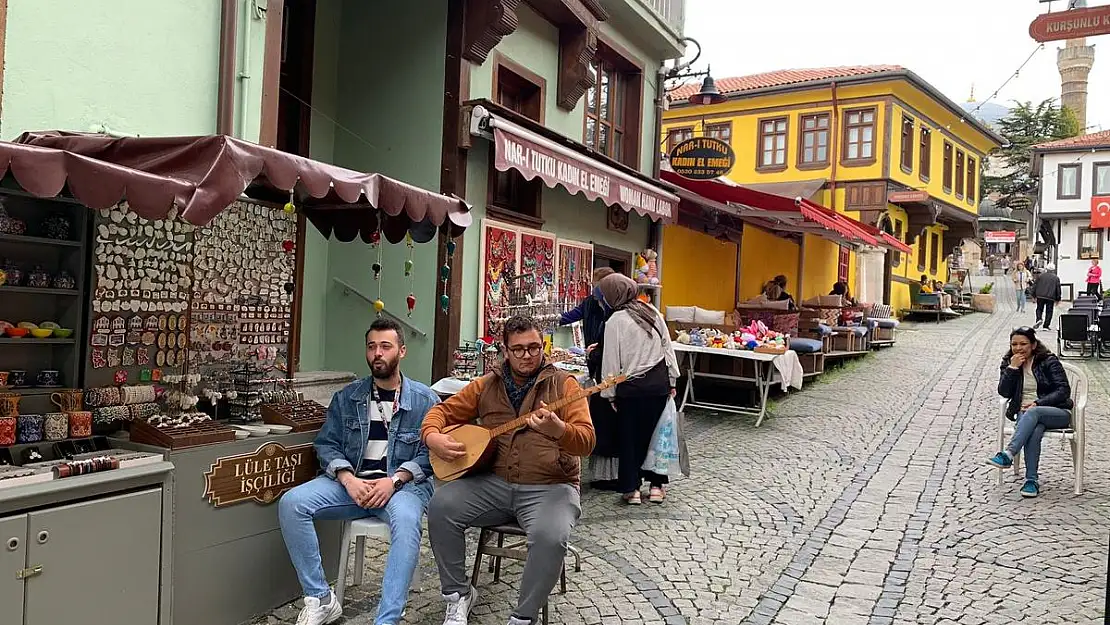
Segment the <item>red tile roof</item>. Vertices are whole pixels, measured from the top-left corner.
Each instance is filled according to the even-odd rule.
[[[1062,150],[1070,148],[1085,148],[1110,147],[1110,130],[1081,135],[1035,145],[1034,148],[1040,150]]]
[[[872,65],[870,66],[851,66],[805,69],[795,69],[781,70],[746,76],[722,78],[715,81],[718,89],[724,94],[729,95],[757,89],[782,86],[808,82],[869,75],[886,72],[903,71],[903,67],[895,65]],[[700,92],[701,81],[681,85],[668,93],[672,101],[688,99],[690,95]]]

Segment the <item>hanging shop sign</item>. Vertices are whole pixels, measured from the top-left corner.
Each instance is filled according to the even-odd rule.
[[[1110,34],[1110,5],[1041,14],[1030,24],[1029,33],[1034,40],[1042,43],[1046,42]]]
[[[285,492],[314,478],[317,472],[315,452],[311,443],[287,447],[277,443],[267,443],[250,453],[218,458],[205,474],[205,485],[204,496],[214,507],[218,508],[251,500],[263,505],[273,503]]]
[[[689,179],[704,180],[713,179],[727,175],[735,164],[736,159],[735,154],[729,144],[722,140],[710,137],[699,137],[686,140],[674,146],[669,155],[669,163],[672,170],[679,175]]]
[[[548,187],[561,186],[572,194],[581,194],[590,200],[601,200],[607,206],[618,205],[624,209],[655,220],[672,221],[678,198],[657,187],[596,160],[581,155],[504,119],[492,117],[495,148],[494,166],[499,171],[516,170],[529,180],[540,177]]]
[[[1016,232],[1012,231],[984,231],[984,241],[987,243],[1012,243],[1016,241]]]
[[[888,203],[897,204],[925,203],[929,201],[929,193],[926,191],[896,191],[888,193]]]

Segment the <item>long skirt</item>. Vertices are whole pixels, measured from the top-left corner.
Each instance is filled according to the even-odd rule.
[[[668,395],[661,396],[621,397],[616,398],[619,443],[618,490],[624,494],[639,490],[645,479],[653,487],[661,486],[668,483],[668,477],[640,469],[646,457],[654,431],[668,400]]]
[[[591,479],[590,486],[597,489],[616,491],[618,487],[617,473],[615,468],[618,464],[619,452],[619,433],[616,413],[608,400],[598,395],[592,395],[589,400],[590,412],[594,427],[596,444],[588,463]]]

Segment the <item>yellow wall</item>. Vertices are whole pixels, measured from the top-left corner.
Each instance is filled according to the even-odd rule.
[[[745,225],[741,249],[740,300],[744,301],[759,295],[764,284],[780,273],[788,278],[788,291],[797,296],[793,291],[798,283],[798,258],[799,246],[760,228]]]
[[[983,154],[969,142],[927,117],[922,117],[916,105],[912,110],[893,103],[892,125],[892,148],[890,172],[892,179],[911,188],[928,191],[930,195],[970,213],[978,214]],[[955,196],[955,157],[957,149],[965,153],[964,182],[967,176],[966,161],[969,156],[976,161],[976,191],[973,202],[969,202],[965,191],[964,198]],[[901,166],[901,156],[902,142],[901,131],[903,115],[908,115],[914,119],[914,131],[910,139],[913,144],[913,161],[911,170],[907,173]],[[930,174],[927,181],[921,178],[920,150],[919,139],[923,123],[931,129]],[[946,141],[953,144],[953,188],[944,190],[944,179],[943,149]]]
[[[664,287],[661,293],[661,306],[698,306],[705,309],[731,311],[734,307],[733,299],[735,291],[737,245],[732,243],[721,241],[711,236],[677,225],[666,225],[663,231],[663,257],[660,280]]]
[[[918,283],[923,272],[931,280],[945,280],[947,275],[947,265],[943,256],[938,262],[937,271],[932,273],[929,261],[929,248],[926,244],[924,259],[919,258],[919,241],[916,237],[910,244],[914,251],[910,254],[902,254],[899,265],[892,268],[892,275]],[[894,280],[891,289],[891,301],[892,309],[896,312],[910,307],[909,292],[909,287],[904,281]],[[902,232],[906,233],[907,215],[903,209],[893,205],[888,205],[886,216],[892,220],[892,224],[897,221],[902,223]],[[943,250],[945,231],[944,226],[930,226],[924,231],[924,235],[920,238],[930,237],[933,232],[940,233],[940,249]],[[919,270],[919,260],[924,260],[925,270]]]

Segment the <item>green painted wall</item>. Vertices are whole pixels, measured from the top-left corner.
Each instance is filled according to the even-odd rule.
[[[317,70],[314,80],[313,156],[359,171],[379,172],[426,189],[438,190],[439,186],[447,0],[415,3],[366,3],[359,0],[320,2],[317,27]],[[409,252],[405,244],[382,246],[382,280],[375,281],[370,270],[378,255],[362,241],[348,242],[309,240],[306,265],[304,333],[316,342],[312,347],[302,340],[302,370],[322,369],[352,371],[361,374],[366,371],[362,335],[375,316],[369,304],[355,296],[345,296],[332,278],[340,278],[374,300],[380,294],[388,309],[402,317],[406,315],[405,297],[412,291],[419,301],[410,322],[428,334],[426,338],[409,336],[405,373],[421,381],[430,379],[438,285],[435,243],[415,246],[413,280],[403,277],[403,264]],[[337,127],[325,117],[331,117],[343,127]]]
[[[146,135],[205,134],[214,132],[217,86],[219,3],[208,0],[183,0],[179,2],[151,2],[147,0],[115,0],[109,9],[101,4],[66,0],[9,0],[3,97],[0,138],[11,139],[26,130],[62,129],[88,131],[94,126],[105,125],[113,131]]]

